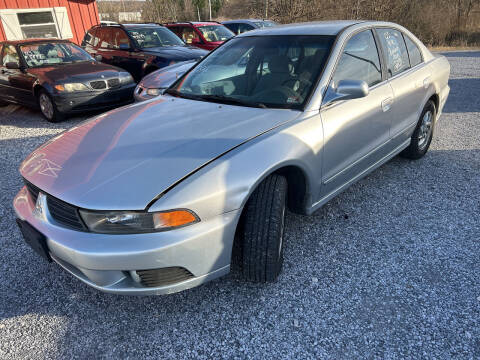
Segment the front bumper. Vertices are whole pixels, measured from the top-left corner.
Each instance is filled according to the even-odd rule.
[[[54,94],[53,99],[59,111],[65,113],[79,113],[87,111],[93,111],[104,110],[128,104],[133,102],[133,92],[137,84],[133,83],[114,89],[109,89],[97,91],[75,92],[70,93]]]
[[[162,232],[143,234],[109,235],[71,230],[60,225],[51,217],[45,204],[34,204],[29,192],[24,186],[16,196],[13,203],[17,217],[28,222],[46,237],[48,249],[52,259],[73,275],[85,283],[99,290],[112,293],[134,295],[148,295],[173,293],[199,285],[229,272],[232,247],[239,211],[232,211],[181,229]],[[137,270],[160,269],[171,267],[181,267],[189,271],[193,276],[187,280],[163,286],[149,287],[140,282],[135,275]]]

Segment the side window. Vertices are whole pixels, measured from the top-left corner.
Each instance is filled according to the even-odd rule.
[[[407,35],[403,34],[407,48],[410,61],[410,65],[413,67],[419,64],[423,61],[420,49],[418,47]]]
[[[12,62],[19,64],[19,57],[17,52],[14,46],[10,45],[5,45],[3,49],[2,66],[6,66],[7,63]]]
[[[255,28],[251,25],[247,24],[239,24],[238,30],[238,34],[240,34],[254,29]]]
[[[239,24],[233,23],[229,23],[231,24],[224,24],[224,26],[225,26],[236,35],[240,34],[239,33],[238,31],[239,27]]]
[[[96,29],[92,29],[87,32],[84,39],[84,44],[82,44],[82,46],[87,45],[87,44],[95,47],[96,46],[98,45],[98,37],[96,37],[96,33],[99,31]]]
[[[183,27],[181,34],[181,37],[185,43],[190,44],[193,42],[193,39],[199,39],[199,37],[198,35],[193,28],[189,27]]]
[[[127,35],[124,30],[120,29],[112,29],[111,34],[111,45],[113,49],[120,49],[121,44],[122,45],[126,46],[125,45],[129,48],[130,48],[130,41]]]
[[[335,88],[340,80],[358,80],[365,81],[370,87],[382,81],[382,77],[380,61],[376,44],[371,30],[366,30],[355,35],[348,41],[340,58],[332,80],[334,83],[333,85]]]
[[[387,68],[389,76],[394,76],[406,70],[410,67],[408,55],[405,43],[402,34],[398,31],[393,29],[383,28],[378,28],[377,31],[384,49],[385,49],[387,60]]]
[[[107,28],[102,28],[97,31],[97,35],[99,32],[99,47],[102,48],[113,48],[113,46],[111,36],[111,29]]]

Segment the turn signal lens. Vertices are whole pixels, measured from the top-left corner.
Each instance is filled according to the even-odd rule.
[[[59,84],[57,85],[55,85],[55,89],[59,91],[65,91],[65,87],[63,85]]]
[[[145,233],[165,231],[195,223],[201,220],[190,210],[174,210],[162,212],[118,211],[94,211],[79,209],[80,215],[90,231],[98,233],[113,234],[122,234]]]
[[[175,210],[175,211],[156,213],[153,216],[154,224],[155,228],[169,228],[182,226],[196,222],[197,218],[190,212],[185,210]]]

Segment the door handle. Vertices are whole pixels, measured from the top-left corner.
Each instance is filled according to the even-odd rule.
[[[385,112],[389,111],[393,102],[393,98],[389,97],[385,99],[381,102],[382,111]]]

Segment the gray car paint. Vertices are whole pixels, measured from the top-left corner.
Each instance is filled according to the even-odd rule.
[[[245,33],[239,36],[257,36],[281,34],[339,34],[322,76],[304,111],[247,108],[194,101],[164,96],[108,113],[70,130],[34,152],[21,166],[22,175],[46,192],[78,206],[93,209],[147,209],[151,212],[185,207],[192,210],[202,219],[199,223],[169,232],[125,236],[81,233],[61,227],[48,217],[48,208],[44,207],[44,217],[32,214],[34,206],[24,187],[13,201],[17,216],[28,221],[47,236],[49,247],[56,261],[81,280],[103,291],[126,294],[164,294],[192,287],[228,272],[234,234],[242,208],[257,184],[275,170],[293,171],[297,179],[304,178],[306,191],[301,187],[293,189],[303,206],[298,211],[310,214],[351,184],[396,155],[408,145],[417,120],[424,105],[431,96],[438,96],[437,120],[448,96],[449,65],[445,57],[435,57],[407,30],[396,24],[380,22],[326,22],[283,26]],[[372,87],[365,98],[326,103],[321,102],[343,46],[355,32],[375,26],[386,26],[398,29],[409,35],[421,49],[425,63]],[[182,265],[195,275],[194,280],[159,288],[141,288],[123,271],[153,268]],[[61,167],[53,179],[38,173],[44,170],[34,156],[42,153],[48,161]],[[74,143],[74,139],[91,136],[90,146]],[[70,165],[60,157],[74,156],[77,160]],[[386,112],[382,108],[383,100],[391,97]]]

